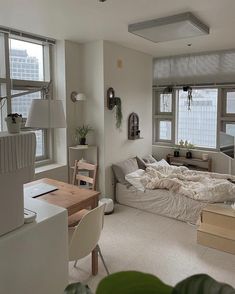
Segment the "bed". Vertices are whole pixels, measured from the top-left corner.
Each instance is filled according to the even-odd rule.
[[[136,190],[133,186],[129,186],[118,183],[116,185],[116,201],[121,204],[149,212],[165,216],[176,219],[193,224],[196,224],[199,219],[200,214],[202,210],[207,204],[207,203],[197,201],[192,199],[185,196],[175,194],[165,189],[149,190],[142,191]]]
[[[221,175],[210,173],[192,173],[186,168],[174,168],[174,177],[170,176],[166,186],[166,179],[164,174],[162,179],[157,181],[150,181],[143,189],[130,180],[129,175],[134,175],[134,180],[139,171],[141,175],[156,173],[158,175],[160,171],[173,168],[171,167],[163,160],[159,162],[160,168],[158,166],[157,171],[148,166],[148,164],[141,159],[137,157],[135,158],[129,159],[113,165],[113,169],[116,180],[116,193],[115,198],[118,203],[153,213],[169,217],[193,224],[197,224],[200,220],[200,215],[203,208],[209,203],[214,203],[235,200],[235,185],[227,181],[227,175]],[[208,192],[206,190],[201,193],[202,188],[199,183],[194,182],[195,176],[203,179],[208,177]],[[224,185],[230,188],[230,195],[227,197],[226,191],[221,194],[220,188]],[[186,184],[180,186],[179,183],[182,177],[189,177],[190,179],[186,178]],[[171,186],[169,189],[168,186],[170,181]],[[141,186],[143,182],[143,177],[141,180]],[[214,185],[217,187],[215,191]],[[202,185],[207,185],[207,182]],[[189,182],[191,185],[187,186]],[[190,177],[193,178],[192,182]],[[149,158],[152,160],[157,160]]]

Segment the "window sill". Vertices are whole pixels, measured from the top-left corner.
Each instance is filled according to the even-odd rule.
[[[201,152],[216,153],[220,152],[220,150],[211,148],[196,147],[192,149],[189,150],[193,152],[195,151],[196,152]],[[163,143],[161,143],[157,142],[159,143],[154,143],[153,142],[152,147],[164,148],[168,148],[173,150],[177,148],[171,144]],[[181,148],[180,150],[184,152],[188,151],[187,150],[186,148]]]
[[[66,165],[55,163],[51,163],[53,164],[48,164],[43,166],[39,166],[35,168],[35,174],[37,174],[48,171],[53,170],[59,168],[66,167]]]

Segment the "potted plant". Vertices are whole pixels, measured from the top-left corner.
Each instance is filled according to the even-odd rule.
[[[10,113],[5,119],[5,120],[7,124],[7,128],[9,133],[19,133],[20,131],[21,124],[22,122],[22,115],[17,113]]]
[[[180,145],[175,145],[174,152],[174,157],[179,157],[180,155]]]
[[[195,148],[194,147],[194,145],[190,143],[188,143],[186,149],[187,147],[186,158],[190,158],[188,159],[192,158],[192,154],[191,149]]]
[[[227,293],[234,294],[235,290],[232,286],[222,283],[215,280],[208,275],[204,274],[197,274],[187,278],[173,286],[165,284],[158,278],[153,275],[145,273],[134,271],[127,271],[125,272],[120,272],[112,274],[104,278],[99,284],[96,291],[96,294],[153,294],[153,293],[160,294],[229,294]],[[80,283],[75,283],[70,285],[65,289],[64,294],[93,294],[89,287]]]
[[[86,136],[87,136],[89,132],[93,131],[93,127],[92,129],[89,125],[83,125],[77,128],[76,129],[76,137],[79,137],[79,144],[82,145],[86,145]]]

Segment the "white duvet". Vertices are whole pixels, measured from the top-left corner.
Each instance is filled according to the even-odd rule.
[[[230,175],[196,171],[192,171],[185,167],[165,166],[159,166],[157,165],[153,167],[148,167],[145,172],[139,178],[139,179],[144,187],[151,190],[158,189],[166,189],[173,192],[186,196],[192,199],[201,201],[210,202],[222,202],[230,200],[235,200],[235,184],[231,183],[227,179],[235,180],[235,177]]]

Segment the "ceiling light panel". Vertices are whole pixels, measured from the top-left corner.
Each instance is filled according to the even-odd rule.
[[[152,20],[139,23],[132,24],[128,26],[128,31],[134,34],[156,43],[161,42],[169,41],[194,37],[209,34],[209,27],[203,23],[191,13],[187,12],[188,13],[184,13],[167,17]]]

